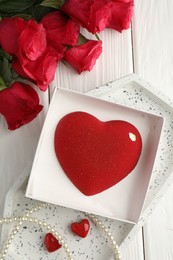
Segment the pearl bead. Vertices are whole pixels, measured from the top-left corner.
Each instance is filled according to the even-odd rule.
[[[59,235],[57,236],[58,240],[61,240],[62,239],[61,235]]]
[[[100,227],[103,231],[104,229],[104,225],[102,224],[101,223]]]
[[[4,248],[8,248],[10,245],[11,244],[7,243],[7,240],[4,244]]]
[[[68,251],[67,254],[70,258],[72,255],[72,253]]]
[[[69,248],[65,248],[65,250],[68,254],[68,256],[70,252]]]
[[[14,235],[11,234],[9,237],[11,240],[14,238]]]
[[[65,243],[63,247],[66,249],[67,248],[68,248],[67,244]]]
[[[120,256],[120,254],[116,252],[115,255],[116,258],[119,258]]]
[[[64,240],[63,239],[59,239],[59,242],[63,245],[64,244]]]

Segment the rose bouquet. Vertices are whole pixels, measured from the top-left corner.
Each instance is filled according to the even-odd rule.
[[[132,15],[133,5],[133,0],[43,0],[19,0],[15,1],[11,0],[0,0],[0,99],[0,113],[5,117],[9,129],[13,130],[29,122],[35,118],[42,109],[42,107],[39,103],[39,98],[37,93],[33,87],[33,84],[42,91],[46,91],[53,79],[59,62],[63,61],[76,69],[79,74],[85,71],[89,71],[92,69],[102,52],[102,42],[97,35],[95,40],[86,39],[80,32],[81,27],[86,28],[91,34],[97,34],[107,28],[111,28],[120,32],[125,29],[129,28]]]

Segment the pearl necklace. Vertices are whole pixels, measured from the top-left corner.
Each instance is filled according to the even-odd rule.
[[[15,226],[8,236],[7,240],[3,243],[3,247],[0,253],[0,260],[5,260],[5,258],[8,252],[8,249],[23,223],[24,222],[28,222],[36,224],[41,227],[46,229],[47,231],[52,233],[58,240],[64,250],[65,253],[68,260],[74,260],[71,253],[69,248],[63,237],[50,225],[46,222],[30,216],[32,214],[37,211],[43,209],[41,208],[46,207],[50,205],[46,203],[41,203],[43,204],[39,204],[35,207],[30,210],[22,216],[7,218],[0,218],[0,224],[9,224],[13,222],[17,222]],[[111,244],[115,259],[116,260],[120,260],[121,258],[119,248],[117,244],[112,235],[104,225],[94,214],[86,213],[85,214],[86,216],[91,219],[91,220],[97,227],[101,229],[104,234],[106,235],[109,240]]]

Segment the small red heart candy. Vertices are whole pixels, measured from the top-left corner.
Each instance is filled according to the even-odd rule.
[[[88,220],[89,219],[84,219],[80,222],[75,222],[71,224],[71,228],[72,232],[81,237],[84,238],[86,237],[88,233],[90,228],[90,224]]]
[[[45,237],[45,245],[48,251],[49,252],[53,252],[57,250],[63,246],[59,243],[59,242],[53,235],[52,233],[47,233]]]

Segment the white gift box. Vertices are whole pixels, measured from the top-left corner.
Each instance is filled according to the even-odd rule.
[[[106,88],[108,95],[104,100],[75,92],[61,88],[57,88],[54,93],[45,122],[42,131],[33,164],[26,193],[26,197],[78,210],[92,213],[106,217],[133,223],[138,223],[144,203],[153,169],[155,159],[159,143],[163,122],[163,117],[159,114],[152,113],[148,111],[135,107],[135,104],[140,102],[143,106],[143,94],[148,95],[152,95],[142,84],[126,78],[126,86],[122,85],[121,81],[109,84]],[[142,139],[142,152],[136,167],[129,175],[117,184],[105,191],[93,196],[86,196],[79,191],[66,176],[57,159],[54,147],[54,135],[57,124],[62,117],[74,111],[81,111],[89,113],[93,115],[102,121],[117,120],[122,120],[127,121],[135,126],[140,132]],[[125,104],[119,104],[113,100],[118,96]],[[128,103],[130,99],[134,99],[134,106],[130,107]],[[133,96],[129,87],[133,89]],[[122,92],[119,96],[117,90]],[[90,95],[96,95],[93,91]],[[110,85],[112,89],[109,94]],[[120,96],[124,94],[124,99]]]

